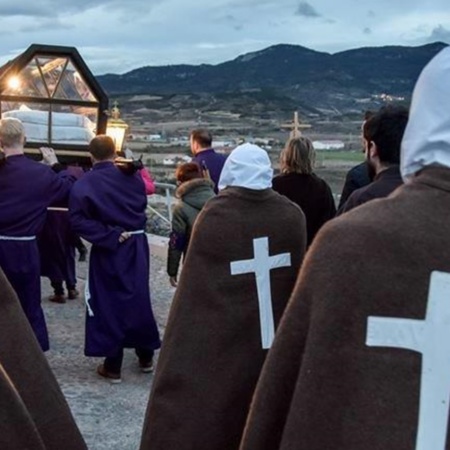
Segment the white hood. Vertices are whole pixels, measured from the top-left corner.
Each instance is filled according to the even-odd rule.
[[[402,177],[406,181],[423,168],[432,165],[450,168],[450,47],[447,47],[435,56],[422,71],[414,89],[408,124],[403,139],[401,149],[401,171]]]
[[[220,190],[224,189],[229,186],[242,187],[255,190],[263,190],[272,187],[272,183],[273,171],[270,160],[266,151],[255,145],[246,143],[237,147],[231,152],[226,161],[222,170],[218,186]]]

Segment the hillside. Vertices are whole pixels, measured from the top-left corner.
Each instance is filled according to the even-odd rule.
[[[384,47],[360,48],[334,54],[315,51],[301,46],[289,45],[276,45],[260,51],[242,55],[230,61],[215,65],[178,65],[154,67],[150,66],[140,68],[121,75],[107,74],[97,78],[110,95],[114,97],[147,94],[168,96],[179,95],[196,96],[234,99],[251,96],[264,105],[265,101],[279,103],[280,109],[296,107],[305,113],[322,115],[357,112],[374,102],[375,96],[385,93],[408,100],[415,82],[424,65],[438,52],[445,47],[444,43],[438,42],[417,47],[388,46]]]

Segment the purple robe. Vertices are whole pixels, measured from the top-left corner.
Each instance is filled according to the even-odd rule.
[[[38,236],[38,244],[40,255],[41,271],[41,275],[47,277],[53,282],[66,282],[67,286],[76,286],[75,255],[75,235],[70,226],[68,210],[63,208],[52,209],[50,208],[47,213],[45,224]]]
[[[210,149],[204,150],[198,153],[193,157],[192,161],[196,163],[201,167],[202,171],[207,170],[210,178],[214,184],[214,190],[217,195],[218,191],[218,185],[221,173],[226,160],[226,156],[220,153],[216,153],[214,149]]]
[[[93,170],[85,174],[83,178],[77,182],[71,194],[69,206],[71,224],[74,232],[93,244],[90,257],[88,288],[85,293],[87,306],[85,356],[116,356],[124,348],[136,348],[152,350],[160,347],[159,335],[151,307],[149,287],[149,249],[146,236],[143,232],[146,224],[146,197],[144,184],[139,174],[127,175],[118,170],[111,161],[94,164]],[[124,231],[141,233],[133,235],[123,243],[119,243],[119,237]]]
[[[35,237],[42,228],[45,220],[47,207],[53,204],[66,201],[75,178],[66,172],[56,173],[49,167],[29,159],[22,155],[7,157],[5,164],[0,167],[0,266],[18,295],[23,309],[43,350],[48,350],[49,346],[47,330],[41,303],[40,268],[39,253]]]

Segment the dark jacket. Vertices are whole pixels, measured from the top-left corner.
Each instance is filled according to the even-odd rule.
[[[368,167],[366,161],[365,161],[350,169],[346,176],[345,182],[340,199],[338,207],[340,209],[346,202],[350,196],[354,191],[363,187],[367,185],[372,181],[369,175]]]
[[[214,196],[213,185],[212,180],[200,179],[193,179],[182,184],[176,191],[176,195],[180,200],[175,206],[173,211],[172,226],[168,250],[167,272],[169,276],[176,277],[178,272],[181,255],[186,253],[192,230],[196,217],[208,200]]]
[[[280,194],[285,196],[301,207],[306,217],[307,229],[307,245],[309,246],[317,232],[326,221],[334,217],[336,213],[336,209],[331,189],[325,181],[314,174],[287,173],[279,175],[273,179],[273,189]]]
[[[344,205],[339,210],[337,216],[373,199],[387,197],[398,187],[404,183],[401,177],[399,166],[395,165],[395,166],[390,167],[377,174],[374,181],[368,185],[353,192]]]

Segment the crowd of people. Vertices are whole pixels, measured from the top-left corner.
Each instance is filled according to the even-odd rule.
[[[212,149],[212,136],[206,129],[191,132],[192,162],[181,165],[176,172],[178,188],[168,252],[168,282],[176,288],[162,344],[152,310],[149,287],[149,248],[145,234],[147,194],[154,192],[153,182],[141,171],[123,171],[118,164],[113,141],[108,136],[96,136],[89,145],[93,168],[85,173],[60,166],[52,149],[42,148],[44,165],[24,157],[25,132],[19,119],[0,120],[0,142],[5,157],[0,164],[0,320],[0,354],[0,449],[79,450],[87,448],[43,353],[50,347],[41,301],[40,282],[41,266],[55,289],[53,301],[63,302],[65,282],[69,298],[79,297],[72,267],[65,266],[66,255],[73,259],[79,237],[91,244],[88,275],[84,295],[86,306],[85,355],[105,358],[97,369],[98,375],[113,383],[120,383],[124,348],[135,349],[139,370],[152,372],[154,352],[161,347],[153,381],[141,441],[140,450],[327,450],[449,450],[448,428],[450,386],[448,380],[450,320],[450,235],[447,223],[450,207],[450,112],[444,100],[450,93],[450,48],[440,52],[424,69],[415,87],[410,110],[393,104],[366,115],[361,129],[365,161],[348,173],[337,213],[330,186],[314,173],[315,152],[310,139],[292,135],[280,155],[280,174],[275,177],[267,152],[250,142],[237,146],[227,158]],[[63,229],[60,255],[46,254],[45,240],[52,238],[52,227]],[[58,274],[45,260],[61,261]]]

